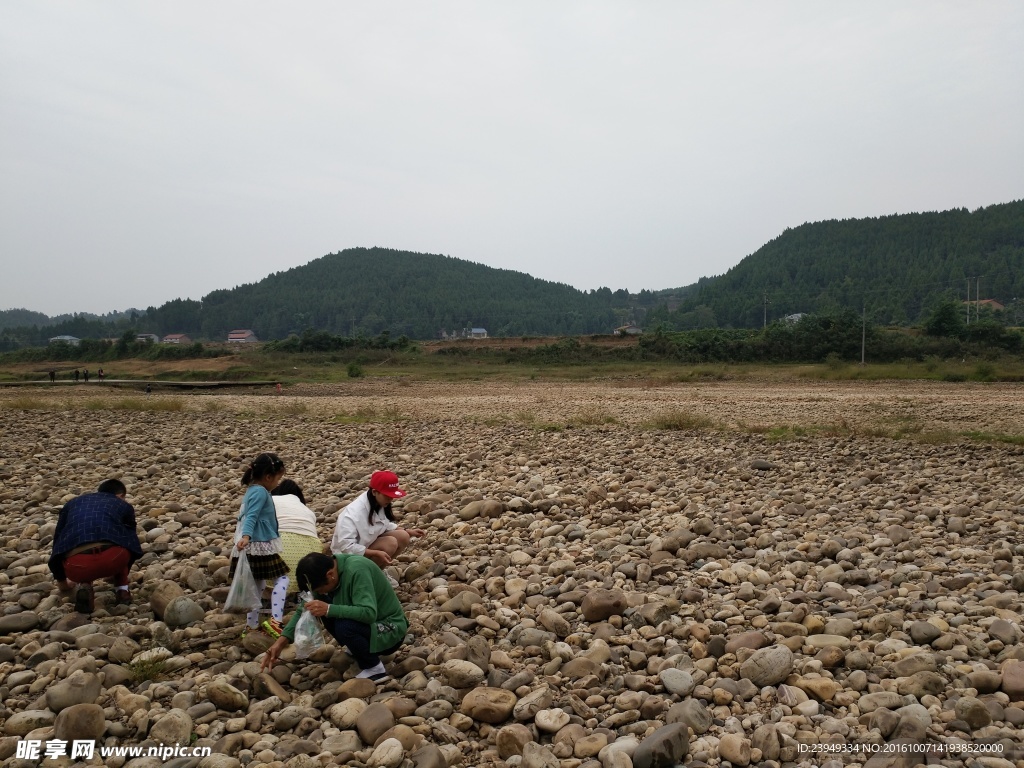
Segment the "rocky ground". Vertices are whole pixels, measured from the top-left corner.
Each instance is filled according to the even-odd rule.
[[[959,440],[967,432],[1024,435],[1019,385],[746,383],[662,386],[649,382],[432,384],[397,380],[293,388],[288,394],[176,395],[140,399],[138,393],[28,390],[0,393],[3,442],[0,475],[0,758],[9,766],[72,765],[70,757],[39,761],[16,757],[18,740],[97,739],[105,745],[189,744],[213,748],[207,758],[93,758],[89,764],[144,766],[508,766],[579,768],[646,766],[972,765],[1024,767],[1024,636],[1022,632],[1024,467],[1020,445]],[[353,679],[349,657],[333,644],[307,661],[290,656],[270,674],[260,674],[261,639],[238,640],[242,619],[220,611],[227,589],[227,557],[243,464],[261,450],[278,451],[316,510],[325,542],[340,507],[364,488],[371,470],[396,470],[410,494],[398,507],[404,522],[428,530],[395,568],[411,628],[408,644],[388,663],[395,679],[383,685]],[[126,481],[146,553],[134,571],[132,606],[116,606],[108,588],[98,587],[96,613],[82,617],[55,588],[46,566],[57,513],[64,502],[113,475]],[[658,430],[645,425],[664,412],[700,415],[716,426],[699,431]],[[887,424],[911,422],[920,435],[946,434],[945,442],[870,437]],[[764,430],[785,425],[833,425],[816,436],[771,442]]]

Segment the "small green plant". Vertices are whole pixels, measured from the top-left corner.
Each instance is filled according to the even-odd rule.
[[[1015,445],[1024,445],[1024,435],[1017,435],[1002,433],[996,433],[984,431],[968,431],[963,434],[972,440],[980,442],[1001,443],[1005,443]]]
[[[347,364],[347,375],[351,378],[359,378],[365,375],[363,368],[357,363],[353,361]]]
[[[726,371],[722,368],[703,368],[699,367],[692,370],[691,377],[694,378],[716,380],[723,380],[727,378]]]
[[[617,422],[615,417],[602,409],[595,406],[587,406],[582,408],[568,420],[568,425],[573,427],[592,426],[596,425],[613,424]]]
[[[149,412],[158,411],[179,412],[185,410],[185,404],[183,400],[171,398],[129,398],[114,400],[110,402],[110,409],[115,410]]]
[[[996,376],[996,371],[995,367],[991,362],[985,361],[981,361],[976,364],[974,371],[975,377],[976,378],[981,381],[990,382],[995,380]]]
[[[912,438],[915,442],[927,444],[948,444],[956,442],[959,436],[949,430],[941,430],[923,431],[915,434]]]
[[[131,411],[144,412],[167,411],[179,412],[187,409],[184,400],[166,397],[162,398],[155,398],[147,397],[143,398],[129,397],[131,398],[113,399],[91,398],[83,402],[81,406],[84,410],[97,411],[109,410],[114,411]]]
[[[140,683],[146,681],[156,681],[164,678],[166,670],[166,665],[165,660],[151,659],[145,659],[128,663],[127,668],[131,677],[135,682]]]
[[[536,415],[527,411],[519,411],[512,415],[514,420],[522,424],[528,425],[533,424],[536,420]]]
[[[793,424],[773,426],[764,433],[767,440],[771,442],[800,439],[806,437],[835,437],[855,434],[855,430],[847,423],[845,419],[841,419],[838,423],[828,424],[797,425]]]
[[[308,409],[307,405],[303,402],[299,401],[294,401],[283,405],[278,409],[281,414],[290,415],[300,415],[306,413]]]
[[[698,430],[707,429],[713,426],[713,421],[706,416],[678,409],[658,413],[649,424],[655,429],[668,430]]]
[[[844,368],[845,364],[840,355],[835,352],[829,352],[825,359],[825,365],[831,370],[838,370]]]
[[[348,424],[356,423],[357,424],[373,422],[377,420],[377,413],[375,409],[371,408],[359,408],[352,412],[342,411],[334,416],[333,420],[339,423]]]
[[[558,423],[552,422],[540,422],[534,424],[533,427],[539,431],[544,432],[563,432],[564,426]]]
[[[48,407],[47,403],[42,399],[25,396],[21,396],[4,402],[4,407],[17,410],[41,410]]]
[[[217,413],[226,410],[224,403],[217,399],[213,398],[210,398],[204,401],[202,409],[204,412],[211,413]]]
[[[806,435],[806,430],[799,426],[787,425],[778,425],[768,429],[764,434],[768,441],[773,442],[792,439]]]
[[[407,421],[408,417],[396,409],[391,408],[380,410],[370,407],[361,407],[352,412],[343,411],[333,416],[333,421],[346,424],[355,423],[391,423]]]

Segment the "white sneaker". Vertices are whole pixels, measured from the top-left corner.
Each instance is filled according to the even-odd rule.
[[[391,679],[385,668],[383,662],[379,662],[376,666],[362,670],[354,677],[364,679],[369,679],[376,683],[382,682]]]

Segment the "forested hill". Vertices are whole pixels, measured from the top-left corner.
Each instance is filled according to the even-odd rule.
[[[675,311],[658,310],[648,315],[647,326],[662,323],[679,329],[709,327],[757,327],[790,314],[866,308],[872,322],[906,325],[921,321],[936,303],[948,296],[966,300],[968,277],[972,301],[980,283],[981,299],[994,299],[1007,307],[1017,298],[1024,299],[1024,200],[969,211],[965,209],[805,224],[785,231],[723,275],[689,288]]]
[[[355,248],[328,255],[254,283],[212,292],[199,301],[180,298],[142,312],[64,316],[44,325],[41,314],[22,310],[0,311],[0,348],[45,344],[47,338],[61,334],[95,338],[117,337],[128,331],[157,334],[184,333],[196,340],[219,341],[232,329],[252,329],[261,340],[280,339],[310,328],[342,336],[376,336],[382,332],[427,340],[478,326],[492,336],[605,334],[626,323],[679,329],[756,327],[792,314],[867,309],[870,322],[905,325],[921,322],[946,298],[966,299],[968,279],[972,298],[993,299],[1007,307],[1003,322],[1020,322],[1024,297],[1024,200],[978,209],[811,223],[789,229],[719,277],[707,277],[688,287],[633,293],[605,288],[587,292],[511,270],[498,269],[452,257],[376,248]]]
[[[159,333],[183,332],[197,338],[222,339],[233,328],[251,328],[260,339],[282,338],[312,328],[346,336],[372,336],[384,331],[417,339],[437,338],[441,330],[450,333],[473,327],[485,328],[490,335],[504,336],[530,334],[561,335],[611,332],[620,322],[612,306],[627,307],[631,298],[626,291],[613,292],[607,289],[586,293],[567,285],[544,281],[519,272],[497,269],[452,257],[376,248],[355,248],[328,255],[299,267],[273,274],[256,283],[210,293],[200,301],[177,300],[148,311],[140,325]]]

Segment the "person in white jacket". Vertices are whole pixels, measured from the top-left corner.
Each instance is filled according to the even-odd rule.
[[[363,555],[383,569],[408,546],[411,540],[426,535],[424,530],[416,528],[402,528],[395,522],[391,504],[393,499],[405,496],[405,492],[400,488],[397,475],[389,471],[377,471],[372,474],[368,490],[348,505],[339,513],[331,546],[331,552]]]
[[[282,558],[289,567],[290,578],[287,588],[288,593],[298,592],[298,585],[294,577],[299,559],[311,552],[322,552],[323,546],[318,534],[316,516],[313,510],[308,507],[301,487],[293,480],[285,479],[270,493],[275,507],[283,550]]]

